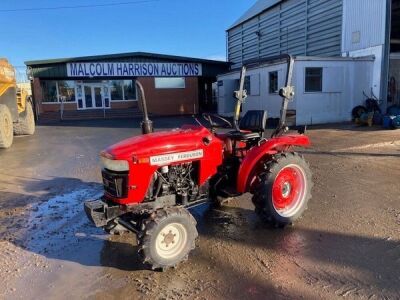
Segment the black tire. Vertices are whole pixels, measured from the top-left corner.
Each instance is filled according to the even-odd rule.
[[[12,116],[10,111],[6,105],[2,104],[0,104],[0,148],[8,148],[12,145],[13,141],[13,125]]]
[[[284,227],[291,224],[301,216],[307,208],[308,201],[311,197],[312,181],[312,177],[310,169],[303,157],[296,153],[283,153],[276,156],[265,165],[266,172],[259,175],[259,183],[255,189],[252,200],[255,206],[255,210],[262,220],[268,223],[274,227]],[[284,177],[286,173],[290,174],[294,174],[296,182],[292,182]],[[282,203],[282,201],[287,201],[292,197],[297,197],[288,204]],[[273,196],[277,191],[279,195],[277,201]],[[298,182],[302,187],[298,188],[294,187]],[[296,196],[297,191],[301,193],[299,196]],[[288,195],[283,195],[284,191]],[[274,188],[275,181],[276,183],[275,190]],[[278,183],[284,183],[281,185]]]
[[[29,101],[27,101],[25,111],[20,114],[19,117],[18,123],[14,124],[14,134],[17,135],[33,135],[35,131],[35,123],[33,110],[32,105]]]
[[[391,127],[394,129],[400,129],[400,115],[398,116],[397,116],[393,119],[392,119],[391,123]]]
[[[153,270],[158,269],[164,270],[175,266],[181,262],[187,260],[189,252],[195,248],[195,241],[198,235],[196,227],[196,221],[186,208],[171,207],[173,208],[161,209],[156,211],[147,219],[143,221],[141,231],[138,235],[139,250],[139,254],[144,264],[148,264]],[[175,241],[177,234],[179,238]],[[163,230],[168,230],[168,232],[163,232]],[[169,245],[172,248],[168,249]],[[169,250],[173,253],[168,253]]]
[[[354,107],[352,111],[352,115],[353,119],[355,119],[360,118],[362,114],[366,113],[367,111],[366,107],[365,107],[361,105],[359,106]]]

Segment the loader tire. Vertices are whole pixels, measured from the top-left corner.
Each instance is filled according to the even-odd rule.
[[[301,216],[307,208],[308,201],[311,197],[312,181],[310,168],[302,156],[296,153],[283,153],[276,156],[271,160],[265,164],[265,172],[259,175],[259,183],[255,189],[252,201],[255,206],[255,210],[262,220],[277,228],[281,228],[291,224]]]
[[[0,148],[8,148],[12,145],[13,141],[13,124],[12,117],[10,111],[6,105],[0,104]]]
[[[149,218],[143,221],[141,231],[138,235],[139,251],[139,255],[143,263],[148,265],[154,270],[165,270],[171,267],[174,267],[181,262],[187,260],[189,252],[195,248],[195,241],[198,235],[196,227],[196,221],[186,208],[171,207],[173,208],[161,209],[153,212]]]
[[[29,101],[27,101],[25,111],[20,114],[18,123],[14,124],[14,134],[17,135],[33,135],[35,131],[35,123],[33,110],[32,105]]]

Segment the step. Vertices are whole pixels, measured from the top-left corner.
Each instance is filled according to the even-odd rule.
[[[121,118],[130,118],[141,117],[142,113],[137,109],[121,109],[107,110],[105,111],[101,109],[99,110],[93,110],[71,111],[64,111],[63,116],[63,120],[78,120],[97,119],[101,119],[106,118],[104,119]],[[51,121],[60,120],[61,118],[60,112],[48,112],[40,114],[39,118],[40,121]]]

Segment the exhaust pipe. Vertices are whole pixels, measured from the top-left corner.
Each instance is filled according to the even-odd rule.
[[[141,123],[142,134],[148,134],[154,132],[153,123],[148,117],[147,105],[145,96],[144,89],[141,83],[137,80],[135,80],[135,83],[138,88],[140,92],[140,96],[139,96],[143,110],[143,120]]]

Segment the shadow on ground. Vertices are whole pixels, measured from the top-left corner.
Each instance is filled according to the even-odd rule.
[[[400,244],[398,240],[368,237],[297,227],[290,227],[283,230],[273,229],[259,222],[253,211],[240,208],[227,207],[211,210],[205,206],[193,212],[197,219],[201,242],[211,246],[210,240],[218,240],[224,243],[244,246],[248,249],[259,249],[267,255],[276,256],[299,262],[303,260],[312,261],[315,268],[306,275],[308,280],[317,282],[323,280],[340,284],[340,280],[347,281],[345,275],[331,274],[323,268],[327,265],[334,265],[337,270],[351,270],[365,274],[363,286],[372,286],[394,293],[398,293],[396,282],[400,279],[394,266],[399,264]],[[63,178],[60,182],[73,182],[74,189],[65,194],[53,196],[37,206],[29,219],[30,226],[26,233],[26,249],[51,259],[74,262],[86,266],[101,266],[126,271],[138,271],[148,269],[137,260],[135,240],[132,234],[111,237],[92,225],[84,214],[82,205],[84,200],[101,196],[101,188],[99,184],[78,182]],[[231,255],[239,260],[235,253],[220,252],[211,262],[209,253],[204,252],[204,245],[194,251],[187,264],[198,262],[202,264],[223,264],[221,259],[225,255]],[[257,293],[275,290],[269,284],[269,280],[261,281],[246,281],[247,274],[236,274],[243,277],[249,287],[255,286]],[[229,266],[220,265],[221,281],[225,275],[239,270],[231,270]],[[281,295],[279,291],[275,291],[277,296]],[[229,275],[230,281],[233,275]]]

